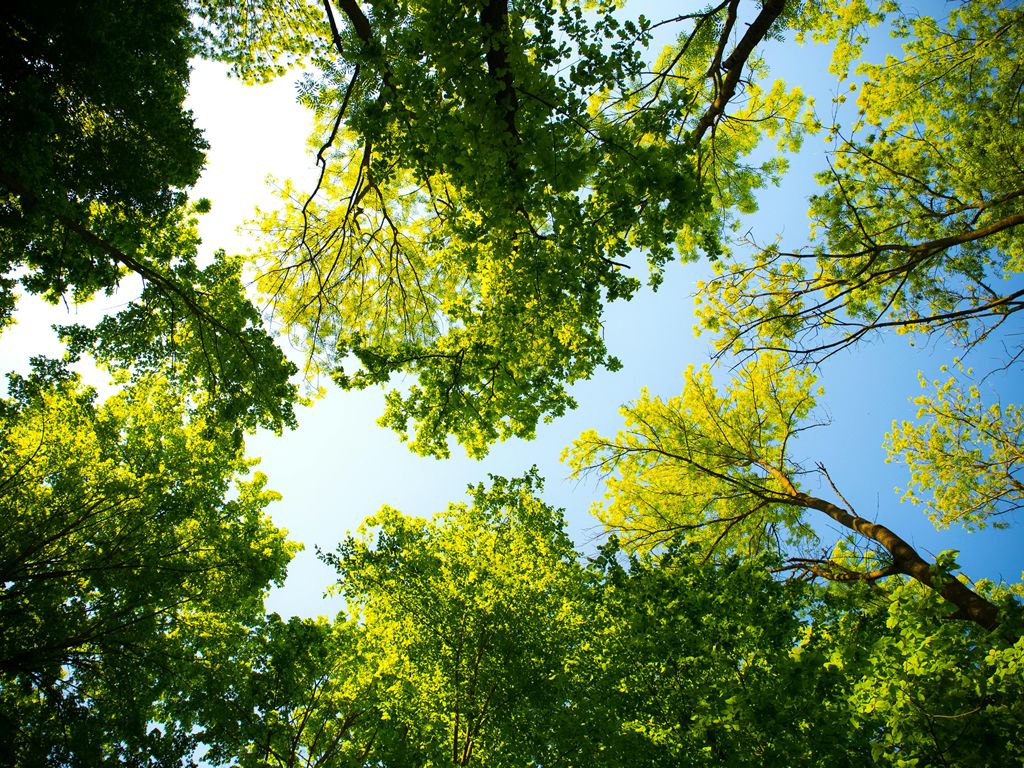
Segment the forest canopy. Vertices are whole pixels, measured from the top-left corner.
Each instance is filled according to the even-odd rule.
[[[1024,762],[1024,584],[964,575],[957,560],[964,530],[1015,529],[1024,493],[1018,311],[1022,306],[1024,11],[1018,3],[970,0],[919,9],[893,1],[726,0],[670,10],[639,2],[308,0],[101,0],[83,7],[14,0],[0,25],[0,332],[15,323],[28,294],[57,305],[128,294],[96,323],[57,324],[63,358],[32,357],[0,398],[0,765],[459,766],[1015,765]],[[573,541],[536,468],[490,477],[427,518],[384,505],[335,546],[316,547],[344,607],[334,617],[282,617],[264,605],[300,547],[272,517],[280,499],[245,448],[255,431],[294,429],[327,378],[342,392],[383,391],[382,425],[431,462],[459,451],[480,460],[501,441],[542,438],[546,426],[579,405],[579,384],[622,368],[606,333],[615,303],[644,302],[676,272],[690,275],[706,358],[691,360],[673,397],[644,389],[622,408],[619,427],[588,410],[594,425],[564,450],[569,473],[601,485],[592,510],[604,533],[587,547]],[[281,182],[276,207],[259,212],[251,251],[200,250],[199,221],[217,203],[194,195],[208,146],[185,102],[194,58],[219,61],[250,85],[300,71],[297,101],[311,113],[315,183]],[[851,456],[852,490],[808,450],[808,435],[827,432],[829,395],[818,380],[871,343],[927,347],[947,364],[908,395],[918,410],[876,437],[892,463],[906,467],[902,498],[948,538],[938,552],[918,545],[895,496],[862,516],[874,471],[864,456]],[[751,215],[791,168],[809,161],[818,168],[804,229],[753,230]],[[819,77],[776,79],[773,60],[814,41],[831,49],[827,105]],[[75,367],[95,362],[111,381],[97,386]],[[636,343],[653,345],[677,328],[646,329]]]

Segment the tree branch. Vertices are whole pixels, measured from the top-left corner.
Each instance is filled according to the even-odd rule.
[[[716,83],[716,94],[712,103],[701,117],[691,133],[691,139],[694,146],[699,145],[707,131],[713,127],[721,118],[739,83],[743,68],[756,46],[761,43],[768,33],[772,24],[784,9],[786,0],[765,0],[760,12],[729,56],[719,66],[726,73],[724,78],[720,78],[719,72],[710,73]],[[730,30],[728,26],[722,34],[727,35]],[[723,37],[720,50],[725,42]]]

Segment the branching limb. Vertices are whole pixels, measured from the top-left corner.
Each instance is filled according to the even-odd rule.
[[[785,6],[785,0],[766,0],[757,16],[731,53],[716,69],[726,72],[723,78],[718,70],[710,74],[715,80],[715,99],[698,121],[691,134],[693,144],[698,146],[707,131],[714,128],[722,117],[726,107],[735,94],[744,66],[757,45],[761,43],[767,35],[773,23],[782,12]],[[723,31],[715,61],[719,61],[731,30],[731,24],[727,24]]]

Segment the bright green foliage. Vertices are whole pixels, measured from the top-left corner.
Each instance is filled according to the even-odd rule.
[[[412,377],[389,393],[383,420],[422,453],[446,456],[452,436],[473,456],[574,406],[566,387],[615,362],[602,341],[603,302],[632,297],[640,282],[627,271],[645,258],[654,286],[672,257],[724,256],[723,231],[755,206],[754,191],[785,171],[785,158],[748,159],[764,137],[794,151],[813,122],[800,90],[770,82],[756,47],[785,30],[837,42],[833,70],[846,79],[871,27],[886,21],[905,42],[904,59],[854,69],[860,90],[855,124],[832,130],[835,146],[811,211],[817,246],[805,254],[762,249],[751,266],[726,262],[704,292],[704,324],[722,333],[719,349],[782,345],[823,356],[877,327],[945,328],[970,345],[1018,309],[1023,186],[1020,170],[1021,8],[971,0],[942,20],[905,16],[890,2],[726,2],[678,18],[681,36],[650,63],[643,61],[655,24],[628,20],[613,3],[486,2],[165,2],[156,7],[104,0],[85,11],[18,2],[7,12],[0,51],[0,325],[14,309],[14,281],[54,301],[114,290],[128,269],[146,280],[141,298],[94,328],[62,328],[71,356],[88,353],[115,369],[123,390],[103,404],[54,362],[14,384],[0,407],[0,763],[30,766],[205,762],[232,766],[589,765],[597,766],[1002,765],[1024,761],[1021,590],[960,580],[953,551],[929,563],[883,524],[861,518],[820,467],[836,502],[805,493],[792,447],[820,396],[813,374],[779,353],[754,354],[722,390],[708,367],[688,369],[682,395],[665,400],[642,394],[613,440],[587,432],[569,453],[572,470],[605,474],[609,494],[595,512],[633,554],[606,545],[588,568],[570,545],[560,513],[541,502],[537,474],[471,487],[469,500],[425,521],[385,507],[324,560],[336,568],[347,611],[333,622],[264,616],[262,598],[295,549],[263,514],[273,496],[239,451],[242,429],[291,424],[291,371],[244,294],[241,260],[224,256],[199,269],[194,213],[182,193],[197,177],[203,145],[181,104],[192,50],[229,62],[246,81],[267,80],[298,61],[314,64],[300,97],[316,113],[321,178],[313,191],[285,187],[283,209],[264,215],[259,290],[272,300],[272,321],[306,350],[309,376],[328,372],[345,389],[387,384],[395,373]],[[913,470],[907,498],[928,506],[936,523],[978,526],[1020,505],[1020,408],[983,405],[952,379],[918,401],[925,424],[894,426],[888,448]],[[826,556],[798,557],[816,538],[806,519],[811,509],[852,532]]]
[[[814,375],[805,370],[786,367],[784,357],[767,353],[747,363],[721,393],[715,386],[709,365],[686,370],[683,394],[663,401],[644,392],[636,402],[622,409],[625,427],[613,440],[602,438],[595,431],[585,432],[566,454],[573,473],[597,472],[606,479],[606,502],[594,504],[594,514],[633,548],[649,549],[678,536],[712,550],[750,554],[771,549],[782,539],[806,540],[812,533],[801,521],[801,509],[783,504],[790,491],[788,479],[800,470],[790,455],[790,442],[815,407]]]
[[[649,766],[935,765],[994,766],[1019,757],[1022,693],[1019,595],[983,582],[976,588],[999,606],[1003,623],[992,633],[968,623],[946,621],[949,606],[915,582],[858,583],[839,590],[774,575],[783,565],[773,554],[709,557],[702,548],[669,540],[657,554],[624,556],[613,539],[585,566],[565,539],[558,514],[538,500],[539,480],[530,475],[471,488],[471,504],[454,505],[428,522],[385,507],[326,560],[337,567],[351,614],[329,621],[269,618],[260,623],[181,621],[175,634],[188,658],[159,714],[181,733],[193,733],[211,764],[250,766],[579,765],[613,768]],[[956,567],[946,552],[940,567]]]
[[[4,753],[17,765],[88,764],[160,753],[167,760],[175,750],[187,750],[188,732],[168,728],[154,734],[155,702],[181,672],[182,651],[174,636],[182,623],[258,617],[268,583],[281,581],[294,548],[264,514],[264,509],[277,495],[264,489],[265,480],[238,451],[232,428],[187,412],[179,389],[156,377],[141,380],[101,404],[74,378],[52,364],[29,379],[11,378],[12,397],[0,404],[0,690]]]
[[[559,514],[534,497],[540,483],[534,473],[519,479],[492,478],[492,485],[471,487],[471,504],[455,504],[431,520],[407,517],[387,507],[365,521],[360,538],[351,538],[325,560],[339,569],[339,587],[362,631],[360,661],[369,664],[376,682],[382,727],[401,737],[375,755],[387,765],[522,765],[524,754],[545,765],[552,715],[571,695],[561,675],[565,654],[579,638],[578,596],[582,574]]]
[[[417,452],[445,457],[452,435],[475,457],[508,436],[532,437],[539,420],[556,417],[575,405],[565,388],[600,368],[618,365],[605,348],[601,323],[603,302],[630,297],[641,283],[626,270],[644,254],[656,285],[664,266],[677,252],[691,260],[701,252],[716,255],[728,207],[753,208],[751,190],[782,170],[781,159],[752,168],[741,161],[766,134],[793,148],[799,140],[800,93],[753,83],[764,69],[750,51],[766,35],[782,4],[770,3],[744,50],[736,44],[726,4],[679,20],[685,31],[651,67],[641,60],[652,33],[649,19],[625,20],[611,4],[601,3],[586,14],[579,5],[534,0],[513,5],[494,0],[474,8],[449,0],[424,3],[340,3],[335,49],[315,56],[320,71],[303,85],[302,100],[316,112],[321,179],[313,193],[285,188],[283,209],[263,217],[264,248],[257,258],[261,290],[274,303],[273,318],[306,350],[309,375],[327,371],[345,389],[388,383],[393,373],[414,374],[412,381],[390,391],[382,424],[397,430]],[[734,115],[722,116],[734,91],[709,74],[733,51],[729,74],[752,78]]]
[[[817,360],[877,329],[894,326],[902,332],[947,331],[956,342],[968,346],[987,336],[1022,305],[1019,278],[1024,262],[1019,229],[1024,222],[1024,173],[1021,169],[1021,91],[1024,81],[1019,52],[1024,49],[1022,7],[990,0],[973,0],[950,9],[948,19],[896,14],[887,17],[893,33],[903,44],[903,55],[877,64],[859,63],[850,91],[857,91],[857,112],[851,124],[833,126],[828,171],[818,175],[822,190],[811,199],[812,249],[788,254],[775,245],[757,254],[752,262],[721,264],[715,278],[702,288],[702,324],[720,334],[717,343],[722,350],[784,345]],[[857,22],[866,20],[864,6],[853,3],[848,9]],[[849,52],[841,54],[837,69],[845,72]],[[858,34],[842,26],[829,33]]]
[[[890,0],[820,0],[820,2],[802,4],[792,27],[797,30],[796,41],[802,44],[809,38],[815,42],[833,45],[832,56],[829,70],[842,80],[848,77],[851,66],[860,59],[863,49],[870,39],[869,30],[883,23],[893,14],[899,13],[899,4]]]
[[[59,327],[70,358],[85,354],[115,370],[128,370],[141,377],[157,373],[187,390],[199,386],[205,393],[204,400],[211,412],[240,429],[254,429],[259,426],[278,431],[295,425],[294,406],[299,390],[290,380],[297,370],[267,333],[259,313],[247,297],[241,273],[241,259],[218,252],[213,263],[202,269],[195,264],[197,240],[194,220],[172,217],[166,229],[151,231],[144,252],[182,254],[159,279],[146,282],[139,298],[114,315],[107,315],[93,328],[78,325]]]
[[[631,558],[628,571],[618,563],[613,545],[599,557],[600,574],[584,599],[585,635],[568,667],[576,679],[567,736],[558,755],[569,764],[622,766],[927,765],[1000,766],[1019,762],[1023,702],[1020,590],[979,583],[981,593],[998,604],[1005,622],[993,633],[970,623],[944,621],[949,607],[918,583],[896,579],[884,584],[820,588],[804,582],[782,582],[768,572],[779,563],[771,558],[706,558],[699,549],[672,544],[657,557]]]
[[[699,546],[710,557],[723,551],[745,556],[766,552],[780,555],[818,540],[805,517],[808,511],[819,514],[850,531],[829,556],[792,556],[785,569],[828,580],[872,583],[898,574],[907,575],[937,593],[959,610],[950,617],[971,620],[990,630],[999,624],[999,608],[952,575],[956,564],[927,563],[908,541],[881,523],[861,517],[834,484],[822,465],[817,470],[835,494],[836,502],[809,494],[797,486],[803,471],[789,456],[790,443],[803,430],[815,404],[814,377],[809,371],[791,365],[781,353],[764,353],[747,361],[721,395],[712,382],[709,368],[687,371],[683,395],[666,401],[645,396],[624,410],[626,426],[613,440],[586,432],[567,453],[574,474],[599,471],[606,479],[606,501],[595,505],[595,514],[610,528],[620,532],[629,546],[647,551],[675,538]],[[848,541],[868,548],[872,558],[865,568],[851,561]]]
[[[187,4],[197,23],[195,33],[198,38],[199,51],[203,56],[230,64],[234,74],[249,83],[267,82],[292,67],[306,65],[315,50],[319,56],[331,45],[330,37],[323,31],[323,3],[310,0],[277,0],[273,2],[240,2],[221,0],[188,0]]]
[[[931,520],[942,529],[956,522],[968,529],[982,528],[989,524],[990,518],[1019,509],[1024,502],[1024,484],[1021,479],[1024,456],[1021,445],[1024,438],[1024,416],[1020,407],[1013,404],[984,406],[978,386],[964,387],[955,375],[944,382],[935,379],[933,393],[919,396],[912,401],[918,405],[917,422],[894,423],[886,438],[889,460],[906,463],[912,476],[903,498],[926,507]],[[930,385],[922,376],[921,385],[926,388]],[[994,522],[996,527],[1004,527],[1006,523]]]
[[[164,710],[168,718],[195,732],[197,741],[204,745],[204,759],[208,764],[278,768],[356,766],[389,741],[389,735],[380,733],[381,724],[374,698],[375,688],[372,671],[360,658],[359,627],[340,616],[333,624],[322,618],[314,620],[294,618],[284,621],[275,613],[250,627],[237,624],[217,626],[211,639],[210,627],[201,621],[185,626],[182,635],[185,644],[195,655],[185,669],[176,694],[170,698]]]
[[[211,764],[288,766],[527,765],[659,766],[932,765],[996,766],[1019,757],[1022,687],[1021,606],[1010,590],[981,583],[977,589],[999,605],[1004,621],[994,633],[968,623],[944,621],[949,607],[912,581],[848,585],[839,591],[772,575],[781,562],[774,556],[708,557],[700,548],[670,542],[656,555],[624,557],[613,540],[585,567],[564,541],[558,517],[536,499],[534,476],[472,488],[472,505],[455,505],[431,521],[405,517],[386,507],[327,560],[338,567],[353,616],[334,621],[269,618],[248,627],[182,623],[203,651],[182,670],[180,694],[162,712],[184,732],[194,728]]]

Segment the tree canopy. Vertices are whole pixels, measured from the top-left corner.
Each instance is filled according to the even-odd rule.
[[[963,575],[955,546],[929,553],[887,504],[863,513],[864,481],[851,490],[807,449],[827,424],[827,397],[817,380],[828,359],[897,330],[949,359],[937,377],[922,374],[915,418],[897,418],[882,440],[890,462],[907,466],[902,496],[945,533],[1012,526],[1022,504],[1021,407],[984,382],[1019,374],[1021,348],[1013,334],[1021,292],[1021,7],[992,0],[964,0],[929,16],[892,1],[724,0],[655,20],[618,2],[313,0],[99,1],[81,9],[16,0],[0,25],[0,331],[15,319],[20,291],[68,304],[123,290],[132,295],[97,323],[59,326],[65,359],[36,358],[0,400],[0,765],[444,766],[1003,765],[1024,762],[1024,586]],[[572,385],[620,365],[604,338],[607,306],[659,286],[675,261],[711,261],[712,276],[698,286],[698,321],[713,359],[690,365],[674,398],[642,390],[610,437],[588,429],[565,453],[572,474],[598,476],[606,496],[591,509],[604,528],[601,543],[576,548],[535,467],[515,477],[492,476],[429,518],[385,506],[318,556],[337,574],[330,590],[345,603],[336,617],[281,617],[263,604],[299,547],[267,514],[277,497],[244,449],[247,434],[294,425],[299,391],[327,375],[343,390],[378,387],[386,393],[381,425],[394,429],[415,453],[445,459],[455,443],[478,459],[504,438],[527,438],[575,405]],[[279,208],[258,213],[258,240],[250,254],[201,253],[197,223],[212,201],[190,199],[207,147],[184,103],[192,55],[220,60],[251,84],[303,67],[298,100],[314,114],[315,184],[282,183]],[[805,247],[744,229],[764,190],[781,180],[807,138],[826,139]],[[808,39],[830,44],[836,87],[828,120],[802,83],[773,80],[772,57]],[[88,357],[112,376],[102,396],[71,369]],[[902,51],[871,60],[881,31]],[[996,359],[979,381],[969,357]],[[852,471],[871,478],[862,457],[850,457]],[[645,329],[645,344],[677,329]]]
[[[202,695],[183,703],[215,763],[249,765],[523,765],[673,766],[778,765],[825,762],[842,766],[923,764],[990,765],[1018,757],[1022,695],[1019,667],[1024,646],[1006,642],[1006,630],[1019,631],[1022,615],[1011,594],[989,585],[986,594],[1009,611],[999,634],[966,622],[942,622],[942,600],[916,582],[895,583],[883,599],[863,582],[839,590],[805,581],[776,579],[771,570],[781,562],[772,554],[707,556],[696,546],[675,542],[653,555],[625,555],[613,538],[588,560],[571,550],[560,513],[540,502],[535,474],[471,487],[469,504],[453,505],[427,521],[385,507],[325,560],[336,566],[350,608],[333,621],[271,618],[249,635],[237,635],[193,672]],[[989,744],[998,757],[994,763],[979,744]]]
[[[618,367],[601,338],[603,302],[632,297],[641,282],[627,270],[643,255],[655,285],[673,256],[716,255],[730,205],[753,206],[752,192],[781,168],[776,159],[755,167],[743,160],[763,134],[796,143],[800,93],[750,84],[734,122],[722,118],[742,72],[760,66],[750,53],[782,11],[782,2],[766,3],[738,43],[732,37],[738,3],[728,3],[675,20],[684,31],[649,70],[640,53],[653,37],[649,19],[621,20],[612,4],[598,4],[592,11],[544,0],[511,6],[497,0],[476,8],[461,4],[342,3],[340,19],[326,3],[333,45],[313,49],[314,72],[304,82],[301,98],[318,116],[320,180],[314,190],[284,188],[282,209],[265,216],[259,288],[272,304],[272,317],[306,349],[308,373],[328,372],[344,388],[386,384],[396,372],[415,375],[412,385],[390,389],[382,424],[394,428],[420,453],[447,456],[451,435],[473,456],[482,456],[497,439],[533,436],[538,420],[555,418],[574,404],[566,388],[601,367]],[[728,78],[708,74],[711,59],[728,62]]]
[[[668,401],[646,397],[623,409],[626,426],[615,438],[602,438],[594,432],[585,433],[569,452],[569,463],[576,473],[595,471],[607,476],[607,502],[594,510],[607,526],[622,531],[630,542],[649,548],[678,535],[709,550],[750,554],[767,550],[781,555],[790,547],[818,543],[805,515],[816,511],[851,532],[825,557],[791,556],[789,567],[827,580],[871,582],[903,574],[938,592],[956,608],[955,617],[969,619],[991,630],[998,624],[998,608],[946,572],[953,557],[941,553],[936,564],[927,563],[908,542],[882,523],[861,517],[836,487],[823,464],[816,467],[832,488],[836,502],[811,495],[800,489],[800,476],[808,473],[791,457],[797,436],[808,428],[815,402],[814,377],[806,369],[787,369],[784,356],[767,352],[743,366],[722,395],[717,391],[708,366],[686,372],[683,394]],[[859,537],[871,548],[865,556]]]
[[[121,0],[106,1],[70,9],[54,3],[16,2],[6,10],[0,57],[0,291],[0,327],[10,322],[19,288],[52,302],[85,302],[97,294],[132,289],[124,278],[131,273],[144,282],[140,297],[93,329],[67,328],[70,354],[93,353],[98,360],[145,374],[155,369],[186,382],[199,378],[227,416],[248,429],[258,425],[278,429],[294,423],[295,386],[288,381],[294,369],[269,336],[242,286],[240,262],[219,253],[212,264],[199,265],[195,216],[209,209],[210,200],[188,201],[187,192],[201,173],[206,145],[183,104],[188,83],[188,59],[197,49],[185,2],[174,0],[144,6]]]
[[[819,174],[820,191],[810,199],[811,245],[791,251],[778,242],[758,250],[752,261],[722,261],[715,277],[701,291],[703,325],[716,333],[720,350],[779,348],[818,361],[880,329],[893,328],[912,335],[946,332],[957,345],[968,348],[990,335],[1021,307],[1021,226],[1024,222],[1020,135],[1022,73],[1015,53],[1022,47],[1021,7],[982,0],[952,5],[946,18],[916,15],[884,2],[873,18],[865,5],[851,4],[846,23],[887,22],[902,46],[902,57],[888,56],[883,63],[861,62],[851,69],[850,56],[860,50],[838,47],[833,66],[856,96],[856,112],[851,122],[832,124],[828,168]],[[1021,351],[1011,346],[1007,357],[1016,361]]]

